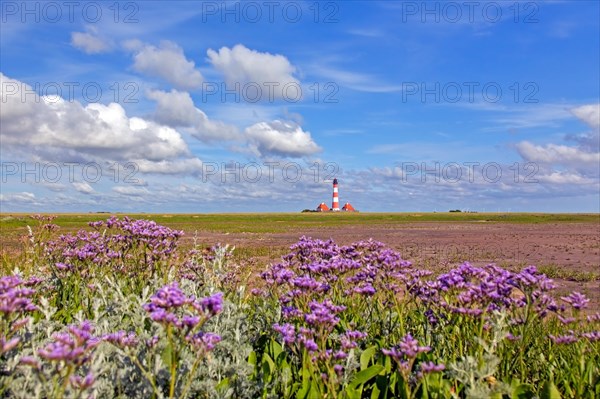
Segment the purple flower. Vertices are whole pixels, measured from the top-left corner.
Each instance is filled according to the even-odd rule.
[[[175,282],[159,289],[156,294],[152,296],[150,300],[150,304],[145,305],[145,309],[149,311],[159,308],[167,309],[180,307],[185,304],[190,303],[190,299],[186,297],[184,293],[179,289],[178,284]]]
[[[316,326],[319,325],[331,328],[337,324],[340,319],[335,315],[345,310],[345,306],[335,306],[329,299],[322,302],[312,301],[309,304],[310,313],[304,315],[304,317],[306,322],[310,325]]]
[[[440,364],[438,365],[430,361],[426,362],[424,362],[420,363],[421,373],[426,374],[443,371],[445,369],[445,365],[444,364]]]
[[[303,336],[300,337],[300,342],[308,351],[309,352],[314,352],[318,350],[318,346],[313,339],[307,338]]]
[[[212,316],[213,316],[221,312],[223,308],[223,293],[219,292],[209,297],[203,298],[201,301],[201,306],[203,311],[208,312]]]
[[[31,356],[23,356],[19,361],[20,364],[27,365],[35,368],[39,368],[40,367],[40,363],[39,362],[35,357]]]
[[[288,323],[284,324],[285,325],[274,324],[273,327],[274,330],[282,335],[284,343],[287,345],[290,345],[294,343],[296,338],[295,333],[295,327],[292,325]]]
[[[562,300],[570,304],[574,309],[579,310],[586,308],[588,304],[590,301],[585,295],[578,292],[574,292],[569,295],[570,296],[565,297],[561,297]]]
[[[584,337],[593,342],[598,341],[600,341],[600,331],[591,331],[593,332],[584,333],[580,334]]]
[[[578,338],[574,335],[572,331],[571,331],[569,335],[556,336],[550,335],[549,336],[554,343],[559,345],[564,344],[570,344],[574,343],[578,341]]]
[[[16,337],[13,338],[7,341],[3,338],[0,337],[0,355],[9,351],[13,349],[17,346],[20,341],[20,338]]]
[[[92,336],[93,328],[89,321],[85,321],[78,325],[70,325],[66,332],[57,333],[53,335],[54,341],[38,351],[39,356],[51,361],[63,362],[67,364],[71,364],[77,366],[81,366],[90,359],[92,351],[101,341],[96,337]]]
[[[38,308],[31,302],[31,297],[35,294],[35,290],[28,288],[21,288],[27,283],[18,276],[2,276],[0,279],[0,314],[8,315],[16,313],[34,312]]]
[[[82,390],[88,389],[88,388],[92,387],[95,381],[95,377],[92,373],[88,373],[85,377],[81,377],[77,375],[72,375],[69,380],[72,386],[77,389]]]
[[[346,350],[358,347],[357,341],[361,340],[367,337],[368,334],[357,331],[349,330],[342,336],[341,340],[342,350]]]
[[[207,332],[200,332],[186,338],[190,343],[192,347],[204,353],[208,352],[213,350],[217,343],[221,342],[221,337],[213,333]]]
[[[150,349],[155,348],[159,341],[159,337],[156,335],[146,341],[146,346]]]
[[[411,359],[416,358],[419,353],[427,352],[432,349],[428,346],[420,346],[417,340],[413,338],[410,334],[407,334],[400,342],[396,347],[389,349],[383,349],[382,351],[385,355],[393,358],[394,360],[399,361],[404,358]]]
[[[122,348],[131,347],[135,347],[138,343],[138,339],[134,332],[127,333],[121,330],[114,333],[108,334],[103,336],[102,339],[113,344]]]

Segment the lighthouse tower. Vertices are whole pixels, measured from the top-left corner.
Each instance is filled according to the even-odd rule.
[[[332,206],[331,211],[340,211],[339,205],[338,190],[338,182],[336,177],[333,181],[333,193]]]

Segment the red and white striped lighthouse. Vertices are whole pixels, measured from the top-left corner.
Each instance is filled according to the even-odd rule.
[[[333,181],[333,193],[332,206],[331,210],[334,211],[340,211],[339,205],[338,190],[338,182],[336,177]]]

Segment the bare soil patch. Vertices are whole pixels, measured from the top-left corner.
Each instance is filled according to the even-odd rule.
[[[447,270],[465,261],[478,265],[493,263],[512,270],[518,270],[527,265],[535,265],[555,280],[560,295],[576,290],[586,294],[592,301],[590,308],[592,312],[600,311],[600,225],[596,223],[553,223],[533,224],[491,223],[483,221],[466,223],[446,222],[419,222],[384,225],[358,224],[340,227],[336,226],[304,229],[299,233],[295,228],[286,233],[217,233],[203,230],[198,225],[197,240],[206,245],[225,243],[237,246],[239,259],[254,258],[254,267],[261,270],[268,262],[275,262],[302,235],[323,239],[331,238],[339,244],[349,244],[356,241],[372,238],[400,251],[404,258],[423,268],[439,272]],[[186,240],[191,240],[192,232],[188,232]]]

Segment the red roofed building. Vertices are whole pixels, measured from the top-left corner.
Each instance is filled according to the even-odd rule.
[[[317,212],[322,212],[329,211],[329,209],[325,203],[323,202],[316,208]]]
[[[342,211],[353,212],[355,212],[356,211],[354,207],[349,203],[347,203],[342,207]]]

